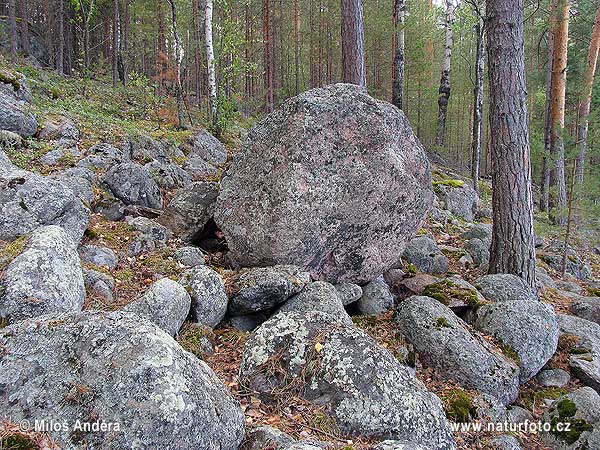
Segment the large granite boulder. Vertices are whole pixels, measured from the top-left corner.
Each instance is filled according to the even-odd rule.
[[[409,240],[402,257],[412,264],[420,271],[430,274],[441,274],[447,272],[449,263],[447,258],[442,252],[435,241],[430,236],[420,236]]]
[[[67,185],[53,179],[20,169],[13,165],[4,153],[0,152],[0,240],[11,241],[43,225],[57,225],[63,227],[74,241],[80,241],[90,219],[90,211]]]
[[[527,285],[523,279],[515,275],[509,274],[489,274],[478,279],[475,286],[483,295],[488,300],[494,302],[523,301],[537,301],[537,296],[535,291]]]
[[[13,259],[4,272],[0,281],[0,317],[12,322],[45,314],[81,310],[85,299],[85,284],[76,245],[63,229],[57,226],[45,226],[37,229],[32,234],[25,237],[26,243],[22,252]]]
[[[26,86],[24,78],[16,74],[3,71],[0,81],[0,130],[7,130],[18,134],[23,137],[29,137],[36,133],[38,125],[36,118],[31,112],[29,102],[31,102],[31,95]]]
[[[401,439],[428,444],[434,450],[447,450],[456,448],[439,399],[427,390],[419,380],[387,350],[381,347],[369,336],[357,328],[336,323],[333,317],[321,312],[313,311],[304,313],[278,313],[259,327],[247,341],[240,369],[241,380],[243,384],[267,397],[280,391],[300,395],[317,405],[322,405],[328,414],[336,420],[342,432],[381,438]]]
[[[0,407],[0,411],[13,422],[41,420],[69,424],[66,428],[51,431],[52,437],[68,449],[165,449],[214,450],[216,442],[221,450],[236,450],[244,437],[244,416],[238,404],[210,368],[195,356],[185,351],[167,334],[154,325],[131,314],[120,312],[88,312],[46,316],[33,320],[27,320],[0,330]],[[82,423],[114,424],[108,429],[85,433],[72,428],[78,420]]]
[[[403,113],[389,103],[373,99],[362,88],[348,84],[337,84],[308,91],[288,101],[258,124],[251,132],[245,146],[236,155],[222,182],[214,219],[225,234],[233,263],[242,266],[293,264],[309,270],[314,278],[335,283],[346,282],[367,283],[398,262],[406,242],[418,229],[432,201],[432,195],[429,163],[422,147]]]
[[[465,388],[477,390],[495,397],[506,405],[511,403],[517,398],[519,391],[519,368],[515,363],[503,355],[481,336],[471,333],[467,325],[447,307],[438,301],[428,297],[414,296],[400,303],[395,320],[403,334],[414,347],[419,356],[427,365],[436,369],[439,373],[452,379]]]
[[[179,281],[189,293],[191,298],[191,312],[195,321],[206,326],[213,328],[223,319],[227,310],[228,296],[221,276],[215,271],[209,267],[202,265],[198,265],[187,270],[181,277]]]
[[[122,163],[111,167],[104,177],[103,181],[113,195],[128,205],[138,205],[158,209],[162,209],[162,197],[160,189],[146,168],[135,163]]]

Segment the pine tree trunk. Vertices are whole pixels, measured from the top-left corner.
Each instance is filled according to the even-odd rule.
[[[405,42],[404,29],[404,21],[405,16],[406,0],[395,0],[394,11],[394,22],[396,31],[395,36],[394,69],[392,89],[392,104],[403,110],[404,73]]]
[[[194,36],[195,56],[194,60],[195,82],[195,88],[196,102],[197,106],[201,106],[202,96],[202,78],[201,73],[202,69],[201,32],[199,5],[200,0],[192,0],[194,24]]]
[[[120,53],[122,60],[122,80],[124,85],[126,85],[128,78],[130,61],[129,48],[130,22],[130,0],[124,0],[122,23],[122,29],[123,31],[121,41],[121,49]]]
[[[250,115],[251,111],[250,104],[253,98],[252,79],[252,73],[250,67],[252,61],[251,54],[252,32],[252,21],[250,6],[250,2],[247,0],[245,4],[245,61],[247,66],[245,70],[245,104],[246,114]]]
[[[550,116],[551,106],[552,67],[553,63],[554,45],[554,24],[555,4],[554,0],[550,1],[548,44],[548,60],[546,88],[545,122],[544,131],[544,153],[542,163],[542,170],[540,184],[541,188],[540,197],[540,211],[548,211],[550,174],[548,161],[550,156],[551,128]]]
[[[344,83],[350,83],[366,87],[366,68],[365,64],[364,31],[363,4],[362,0],[341,0],[342,24],[341,32],[342,42],[342,78]]]
[[[487,38],[489,67],[491,144],[493,195],[493,227],[489,273],[509,273],[522,277],[531,287],[535,287],[535,253],[533,223],[533,204],[531,184],[530,148],[528,127],[527,98],[524,53],[523,0],[487,0]]]
[[[438,120],[436,138],[434,143],[438,146],[445,146],[446,132],[447,112],[451,89],[451,61],[453,41],[453,34],[454,12],[455,7],[452,0],[446,0],[445,23],[445,37],[444,58],[440,82],[438,101]]]
[[[298,0],[294,0],[294,69],[295,93],[297,96],[300,92],[300,16]]]
[[[561,225],[566,224],[565,210],[567,199],[565,178],[564,143],[563,139],[565,106],[567,57],[568,47],[568,31],[570,4],[568,0],[556,0],[555,15],[554,47],[552,76],[550,121],[551,125],[550,148],[550,178],[549,201],[549,217],[554,224]]]
[[[113,19],[112,42],[112,79],[113,87],[116,87],[119,79],[118,74],[119,45],[119,5],[118,0],[113,0]],[[86,68],[90,69],[89,68],[89,29],[86,34],[88,37],[86,44]]]
[[[59,74],[64,74],[64,51],[65,47],[64,28],[64,0],[58,0],[58,41],[56,60],[56,68]]]
[[[587,140],[591,100],[598,55],[600,47],[600,6],[598,6],[589,49],[587,68],[584,77],[582,96],[579,107],[579,124],[577,145],[578,149],[576,176],[579,184],[582,185],[584,181],[584,168],[587,150]]]
[[[164,62],[167,57],[166,53],[165,42],[164,19],[164,14],[162,8],[162,0],[157,0],[158,29],[157,44],[156,67],[156,73],[158,80],[158,93],[162,95],[164,83],[163,76]]]
[[[272,55],[273,49],[272,43],[273,39],[272,33],[270,0],[263,0],[263,54],[264,76],[265,97],[266,109],[269,112],[273,111],[274,101],[273,70],[273,59]]]
[[[482,126],[484,87],[484,68],[485,60],[484,37],[484,23],[483,18],[479,17],[475,27],[476,39],[476,52],[475,81],[473,107],[472,142],[471,143],[472,156],[471,161],[471,174],[474,190],[479,194],[479,186],[482,134]]]
[[[10,43],[11,57],[14,63],[18,58],[18,39],[16,17],[16,5],[15,0],[9,0],[8,3],[9,20],[10,36]]]
[[[206,0],[205,9],[205,40],[208,75],[209,95],[211,116],[214,127],[218,134],[218,124],[217,91],[215,61],[213,43],[212,21],[213,17],[213,0]]]
[[[29,55],[30,53],[30,43],[28,25],[27,0],[20,0],[20,5],[21,29],[21,44],[24,54]]]

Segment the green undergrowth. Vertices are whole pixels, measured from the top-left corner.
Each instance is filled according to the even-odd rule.
[[[12,261],[19,255],[23,252],[26,247],[28,242],[28,238],[26,236],[22,236],[11,242],[6,244],[4,247],[0,247],[0,273],[5,270]]]
[[[461,423],[467,423],[477,418],[477,411],[468,392],[460,388],[455,388],[446,392],[443,396],[444,408],[448,419],[454,422]]]

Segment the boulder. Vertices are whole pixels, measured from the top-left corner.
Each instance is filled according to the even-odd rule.
[[[162,278],[151,285],[145,293],[138,299],[127,305],[123,308],[124,311],[136,314],[147,319],[174,337],[179,331],[189,313],[191,304],[191,297],[182,285],[168,278]]]
[[[479,293],[475,287],[463,279],[456,276],[445,278],[433,283],[427,284],[422,290],[422,295],[433,298],[439,301],[450,308],[456,314],[461,315],[485,303],[485,298]]]
[[[566,371],[562,369],[548,369],[540,371],[536,378],[538,383],[543,386],[548,387],[564,387],[569,383],[570,379],[570,374]]]
[[[418,273],[414,275],[414,276],[402,279],[395,284],[397,292],[401,292],[410,294],[406,296],[414,294],[419,295],[425,290],[427,286],[440,282],[442,279],[438,277],[424,273]]]
[[[162,209],[162,196],[158,186],[144,167],[134,163],[122,163],[114,166],[105,174],[103,181],[112,194],[127,205],[139,205],[157,209]]]
[[[0,318],[13,322],[46,314],[81,310],[85,299],[85,284],[76,245],[60,226],[45,226],[37,229],[30,235],[24,237],[26,244],[22,252],[13,259],[4,272],[0,284]]]
[[[341,431],[348,434],[357,434],[368,437],[406,440],[427,444],[434,450],[447,450],[456,448],[439,399],[427,390],[419,380],[387,350],[381,347],[369,336],[357,328],[337,323],[333,317],[319,311],[278,313],[256,330],[247,341],[240,369],[240,379],[244,385],[269,397],[280,391],[300,395],[316,405],[321,405],[327,414],[336,420]]]
[[[100,303],[103,305],[109,305],[115,302],[115,282],[113,277],[105,273],[94,270],[83,268],[83,274],[85,287],[88,294],[93,297],[100,298]]]
[[[421,236],[413,239],[408,243],[402,257],[412,264],[420,271],[430,274],[441,274],[447,272],[448,268],[448,259],[441,251],[434,240],[428,236]]]
[[[492,302],[500,302],[517,301],[519,300],[537,302],[537,296],[534,290],[530,288],[522,278],[511,274],[490,274],[482,277],[477,280],[475,286],[483,295],[486,299]]]
[[[194,158],[196,157],[214,166],[218,166],[224,164],[227,160],[227,151],[221,142],[206,130],[201,130],[193,136],[190,142],[190,148],[191,146],[189,157]]]
[[[434,191],[440,205],[441,209],[449,211],[454,215],[459,217],[469,222],[474,220],[479,199],[477,194],[469,182],[465,182],[462,180],[456,180],[443,178],[434,181]]]
[[[229,312],[233,315],[245,315],[251,313],[269,310],[283,303],[291,297],[302,291],[306,284],[310,282],[310,275],[296,266],[284,265],[270,267],[249,269],[237,277],[230,288],[233,292],[229,306]]]
[[[144,165],[145,168],[160,188],[168,190],[173,190],[173,189],[186,187],[190,185],[192,181],[191,177],[185,170],[174,164],[154,160]]]
[[[118,262],[118,258],[116,254],[112,249],[89,244],[79,246],[78,252],[82,263],[88,263],[96,266],[105,267],[109,269],[116,269]]]
[[[196,236],[202,231],[205,224],[211,219],[214,209],[214,204],[219,192],[219,188],[218,183],[212,182],[194,182],[189,186],[179,191],[176,195],[169,203],[160,219],[162,223],[171,229],[175,235],[188,242],[193,241]]]
[[[192,267],[205,264],[205,255],[199,247],[186,246],[181,248],[177,249],[174,255],[174,259],[179,263],[186,267]]]
[[[273,427],[263,425],[247,430],[244,440],[239,450],[262,450],[269,449],[278,450],[287,445],[294,443],[294,439],[287,434]]]
[[[108,446],[120,449],[166,449],[213,450],[217,441],[221,450],[236,450],[244,437],[244,416],[237,402],[208,366],[190,353],[186,352],[167,334],[151,323],[124,312],[87,312],[45,316],[34,320],[27,320],[0,330],[0,348],[5,349],[0,360],[0,411],[13,422],[41,420],[70,424],[65,428],[53,430],[50,435],[65,448],[82,448],[99,449]],[[105,424],[105,429],[97,432],[79,432],[72,427],[78,422]]]
[[[54,173],[50,175],[50,178],[57,180],[62,183],[70,189],[76,197],[80,199],[84,204],[89,206],[93,203],[95,195],[94,193],[93,186],[96,180],[96,175],[87,169],[78,167],[72,167]]]
[[[129,246],[128,252],[132,255],[137,256],[143,253],[154,251],[165,247],[168,240],[171,236],[170,231],[164,226],[153,220],[140,216],[141,217],[129,218],[126,219],[128,224],[138,233],[135,239]]]
[[[0,152],[1,159],[0,164],[0,240],[11,241],[41,226],[48,225],[57,225],[63,227],[73,241],[79,242],[90,220],[90,211],[73,193],[71,189],[61,182],[20,169],[13,165],[4,154]]]
[[[562,264],[565,246],[564,242],[556,240],[551,240],[542,249],[536,252],[538,257],[556,271],[562,272]],[[580,280],[588,280],[592,275],[591,267],[583,260],[573,246],[567,245],[566,272]]]
[[[535,300],[516,300],[514,301],[504,301],[482,305],[474,311],[472,321],[474,327],[480,331],[495,338],[503,347],[504,351],[514,355],[520,366],[520,379],[523,384],[537,374],[541,368],[545,365],[556,351],[558,343],[559,329],[556,315],[551,305]]]
[[[30,137],[36,133],[38,125],[36,118],[30,111],[30,107],[24,97],[22,84],[22,80],[15,76],[12,84],[0,82],[0,129],[11,131],[23,137]]]
[[[99,143],[89,148],[87,156],[80,160],[77,164],[78,167],[85,168],[94,172],[99,171],[105,171],[117,164],[130,161],[130,155],[117,147],[114,146],[107,143]]]
[[[578,297],[572,302],[571,306],[571,310],[574,315],[587,320],[600,324],[600,297]]]
[[[199,265],[187,270],[182,276],[179,282],[185,287],[191,298],[191,312],[196,322],[207,326],[213,328],[224,318],[227,308],[228,299],[224,284],[220,275],[209,267],[203,265]]]
[[[348,84],[337,84],[307,91],[287,101],[277,110],[258,123],[250,133],[247,143],[236,155],[223,180],[215,212],[215,221],[226,237],[232,261],[239,266],[262,266],[278,264],[295,264],[310,272],[313,278],[337,284],[342,282],[367,283],[396,264],[407,240],[418,230],[432,200],[429,164],[424,151],[402,111],[386,102],[375,100],[360,87]]]
[[[278,311],[282,313],[294,312],[301,313],[306,313],[312,311],[317,311],[325,313],[333,317],[335,321],[343,324],[349,326],[353,324],[351,318],[345,310],[341,299],[335,286],[323,281],[319,281],[308,284],[303,291],[289,299]]]
[[[557,315],[558,319],[561,335],[566,334],[577,337],[578,342],[575,347],[571,349],[569,361],[570,366],[576,376],[586,385],[600,392],[600,325],[577,317],[566,315]]]
[[[344,306],[347,306],[358,301],[362,296],[363,291],[361,287],[353,283],[342,283],[335,286],[338,294]]]
[[[596,425],[600,422],[600,395],[589,387],[584,387],[556,399],[544,414],[542,422],[552,424],[552,430],[541,432],[542,440],[553,449],[562,450],[593,449],[598,447],[590,446],[590,439]],[[569,430],[561,430],[557,427],[559,423],[563,426],[569,424]]]
[[[381,314],[391,309],[394,305],[394,299],[382,275],[362,288],[362,295],[357,304],[357,308],[360,315],[376,315]]]
[[[504,356],[482,337],[471,333],[467,325],[448,308],[432,298],[414,296],[400,303],[395,320],[400,330],[413,345],[421,360],[444,376],[451,378],[467,389],[474,389],[493,396],[506,405],[511,403],[517,398],[519,390],[519,369],[515,363]]]

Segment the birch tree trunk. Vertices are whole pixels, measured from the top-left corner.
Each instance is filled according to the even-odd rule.
[[[509,273],[522,277],[531,287],[535,287],[535,254],[533,220],[533,203],[531,183],[531,168],[524,52],[523,9],[523,0],[486,0],[486,9],[488,20],[486,25],[489,69],[490,103],[489,113],[490,121],[493,197],[493,225],[490,263],[489,273]]]
[[[484,45],[484,22],[482,17],[479,17],[475,27],[476,39],[476,54],[475,77],[473,112],[473,122],[471,150],[472,148],[471,174],[473,181],[474,190],[479,194],[479,182],[481,153],[483,102],[485,52]]]
[[[446,139],[446,131],[447,111],[451,89],[451,61],[453,41],[453,29],[455,7],[452,0],[446,0],[445,21],[445,43],[444,58],[440,82],[438,101],[439,112],[438,113],[438,122],[435,143],[438,146],[444,146]]]
[[[205,9],[205,35],[206,53],[208,73],[209,96],[211,116],[214,128],[218,131],[218,122],[217,93],[217,89],[215,67],[215,61],[213,43],[213,32],[212,28],[213,10],[213,0],[206,0]]]
[[[584,168],[587,150],[587,140],[591,100],[598,55],[600,47],[600,4],[597,9],[596,17],[593,28],[588,57],[588,65],[584,77],[584,81],[579,110],[579,126],[577,138],[577,146],[578,150],[576,176],[578,182],[581,186],[584,181]]]
[[[554,224],[561,225],[566,224],[565,209],[567,200],[564,163],[564,141],[563,137],[564,129],[565,97],[566,91],[568,39],[568,30],[570,5],[569,0],[556,0],[555,15],[554,46],[551,91],[551,101],[550,122],[551,126],[550,145],[550,178],[549,201],[549,217]]]
[[[342,28],[341,27],[342,47],[342,74],[343,82],[355,84],[361,86],[366,87],[366,68],[365,64],[364,31],[363,0],[341,0]]]
[[[183,92],[181,76],[181,66],[184,54],[184,51],[182,46],[177,24],[177,17],[176,6],[174,0],[167,0],[171,10],[171,20],[174,43],[175,58],[176,96],[178,115],[178,126],[183,129],[189,128],[186,118],[185,107],[183,99]]]
[[[403,110],[404,73],[405,43],[404,23],[406,4],[406,0],[395,0],[394,11],[394,17],[396,44],[394,55],[394,77],[392,87],[392,104]]]

